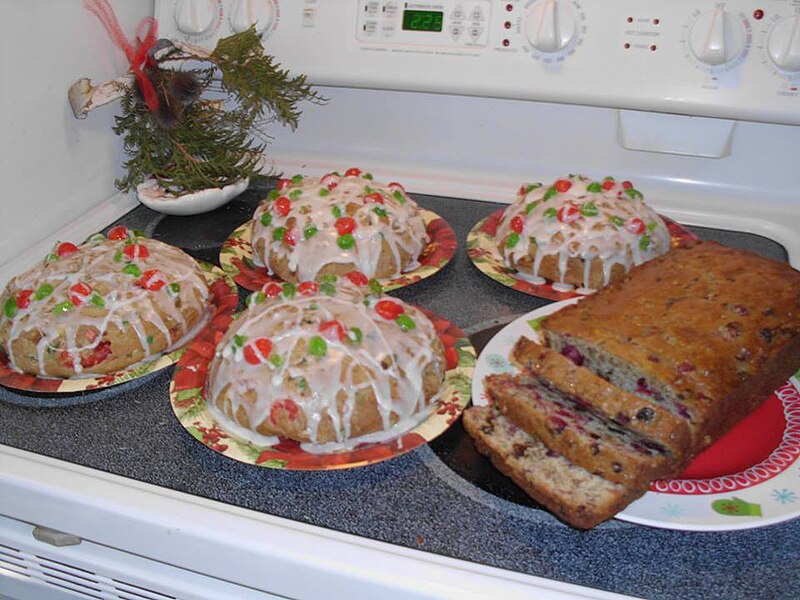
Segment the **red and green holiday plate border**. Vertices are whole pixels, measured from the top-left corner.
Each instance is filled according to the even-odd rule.
[[[170,387],[170,399],[174,414],[185,429],[196,439],[209,448],[229,458],[245,463],[262,467],[292,470],[327,470],[353,468],[372,464],[400,456],[438,437],[458,419],[470,400],[471,376],[475,361],[475,351],[463,331],[451,322],[426,310],[421,309],[431,320],[444,346],[447,368],[442,391],[436,407],[429,417],[413,429],[392,440],[380,443],[363,444],[352,449],[318,454],[305,451],[298,442],[279,437],[279,443],[266,447],[258,446],[224,430],[207,408],[204,392],[209,366],[222,332],[205,330],[190,344],[177,364]]]
[[[82,378],[45,378],[17,372],[11,369],[5,352],[0,349],[0,385],[15,390],[52,394],[70,394],[103,389],[140,378],[172,365],[181,357],[187,345],[182,347],[136,366],[103,376]],[[210,286],[210,299],[213,309],[208,322],[196,337],[200,337],[205,330],[227,329],[238,302],[237,288],[232,279],[219,268],[207,263],[199,262],[200,266],[204,273]]]
[[[534,284],[518,276],[516,271],[507,267],[497,249],[496,231],[503,213],[505,209],[499,209],[478,222],[469,232],[466,243],[468,256],[475,267],[490,278],[512,289],[531,295],[557,301],[564,300],[582,296],[574,292],[562,292],[555,290],[550,283],[540,284]],[[695,235],[676,222],[662,216],[670,234],[672,247],[677,246],[684,241],[697,239]]]
[[[454,256],[457,246],[457,239],[454,231],[444,219],[435,213],[426,209],[420,209],[421,215],[425,223],[430,240],[419,260],[419,266],[413,270],[393,278],[378,279],[385,292],[408,286],[433,275],[442,269]],[[230,275],[237,284],[250,291],[258,291],[266,284],[272,282],[283,282],[279,277],[269,275],[264,267],[257,266],[253,261],[252,236],[252,222],[248,221],[234,230],[221,246],[219,260],[224,271]]]
[[[800,516],[800,370],[777,389],[761,406],[693,460],[678,478],[654,481],[645,495],[625,508],[616,518],[636,523],[670,529],[708,531],[745,529],[773,524]],[[483,379],[488,374],[515,370],[506,357],[521,335],[541,343],[538,332],[542,319],[568,305],[578,302],[579,297],[541,307],[513,321],[497,333],[483,349],[476,363],[471,390],[473,405],[489,404],[483,385]]]

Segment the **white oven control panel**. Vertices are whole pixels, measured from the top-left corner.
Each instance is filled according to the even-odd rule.
[[[555,102],[800,125],[800,0],[617,0],[608,3],[589,0],[441,0],[435,1],[359,0],[155,0],[155,12],[161,36],[174,37],[211,47],[218,39],[254,24],[263,35],[265,49],[283,65],[322,85],[391,89]]]

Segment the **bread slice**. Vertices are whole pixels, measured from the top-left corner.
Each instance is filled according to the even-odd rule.
[[[788,265],[711,242],[700,242],[674,249],[666,255],[633,269],[624,280],[552,315],[541,323],[548,345],[623,389],[660,403],[688,421],[692,435],[690,454],[694,455],[712,443],[753,410],[800,366],[800,273]]]
[[[495,467],[509,477],[531,497],[560,519],[572,526],[581,529],[589,529],[612,517],[645,492],[644,488],[635,489],[610,482],[581,468],[549,449],[537,438],[528,434],[502,415],[493,407],[470,407],[464,412],[463,421],[465,428],[474,441],[478,450],[489,458]]]
[[[570,358],[521,336],[511,351],[511,360],[523,372],[535,377],[551,390],[558,390],[573,403],[638,434],[664,447],[674,456],[684,456],[690,446],[690,434],[688,424],[684,418],[675,415],[662,405],[651,400],[625,391],[601,378],[590,371],[577,365]]]
[[[586,406],[574,403],[558,391],[548,389],[539,380],[521,375],[494,374],[486,377],[484,383],[487,394],[500,412],[529,434],[537,437],[549,448],[592,473],[611,481],[633,487],[647,487],[652,480],[675,476],[682,470],[682,466],[664,447],[588,410]]]

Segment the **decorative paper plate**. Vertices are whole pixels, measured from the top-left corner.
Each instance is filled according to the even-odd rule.
[[[431,239],[419,260],[419,267],[397,277],[380,279],[384,292],[410,285],[431,276],[441,270],[454,256],[457,245],[457,241],[454,231],[445,220],[432,211],[421,209],[421,214],[426,226],[427,232]],[[220,252],[220,263],[224,271],[229,274],[237,284],[251,291],[259,291],[264,284],[282,280],[278,277],[269,275],[264,267],[257,266],[253,261],[253,252],[251,244],[252,226],[250,220],[233,231],[226,241],[222,244]]]
[[[470,400],[470,378],[475,362],[475,352],[465,334],[453,323],[423,310],[433,322],[445,347],[448,368],[438,405],[429,417],[412,430],[395,439],[381,443],[365,444],[352,449],[325,453],[311,453],[302,449],[299,443],[281,438],[279,443],[272,446],[258,446],[224,430],[207,408],[204,393],[209,364],[214,355],[216,342],[222,334],[205,330],[190,344],[176,367],[170,387],[170,395],[173,411],[180,422],[191,435],[213,450],[235,460],[263,467],[293,470],[326,470],[352,468],[372,464],[402,455],[432,440],[448,429],[459,417]]]
[[[517,271],[507,267],[497,250],[496,231],[504,209],[500,209],[480,221],[472,228],[467,237],[467,254],[474,265],[483,273],[492,279],[508,287],[527,294],[551,300],[564,300],[582,296],[574,291],[562,292],[555,290],[551,283],[539,284],[532,283],[519,275]],[[696,236],[679,224],[667,218],[662,216],[671,236],[671,242],[673,247],[685,240],[695,240]]]
[[[37,392],[49,394],[70,394],[101,389],[127,382],[150,374],[174,364],[183,353],[186,345],[170,352],[115,373],[96,377],[62,379],[38,377],[13,371],[9,366],[6,354],[0,349],[0,385],[13,389],[28,392]],[[204,328],[217,326],[222,322],[227,327],[238,302],[238,294],[235,284],[222,270],[207,263],[200,263],[211,286],[211,300],[213,309]]]
[[[710,531],[746,529],[778,523],[800,515],[800,378],[799,372],[780,387],[762,406],[694,460],[679,479],[655,481],[645,495],[616,516],[621,520],[668,529]],[[483,378],[490,373],[511,372],[516,370],[507,357],[515,342],[522,336],[539,342],[537,320],[575,302],[577,298],[548,305],[516,319],[495,335],[481,353],[476,364],[472,384],[473,405],[487,405],[487,399],[483,386]]]

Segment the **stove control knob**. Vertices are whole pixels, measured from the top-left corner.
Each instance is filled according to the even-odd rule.
[[[179,31],[187,35],[196,36],[202,35],[211,30],[216,21],[218,7],[216,0],[180,0],[176,8],[175,17],[176,25]]]
[[[714,11],[700,15],[692,25],[689,34],[689,43],[691,51],[699,62],[712,67],[726,64],[731,62],[741,55],[745,48],[746,33],[743,24],[734,17],[722,7],[717,7]]]
[[[244,31],[254,24],[258,33],[263,33],[271,28],[276,18],[276,9],[275,0],[237,0],[232,10],[230,18],[230,23],[233,30],[238,33]]]
[[[793,73],[800,72],[800,13],[794,16],[777,22],[769,36],[768,43],[768,49],[769,55],[773,62],[780,70]]]
[[[571,7],[571,3],[567,0],[540,0],[534,4],[527,16],[524,25],[525,34],[534,48],[543,53],[555,53],[565,48],[577,36],[577,22]]]

